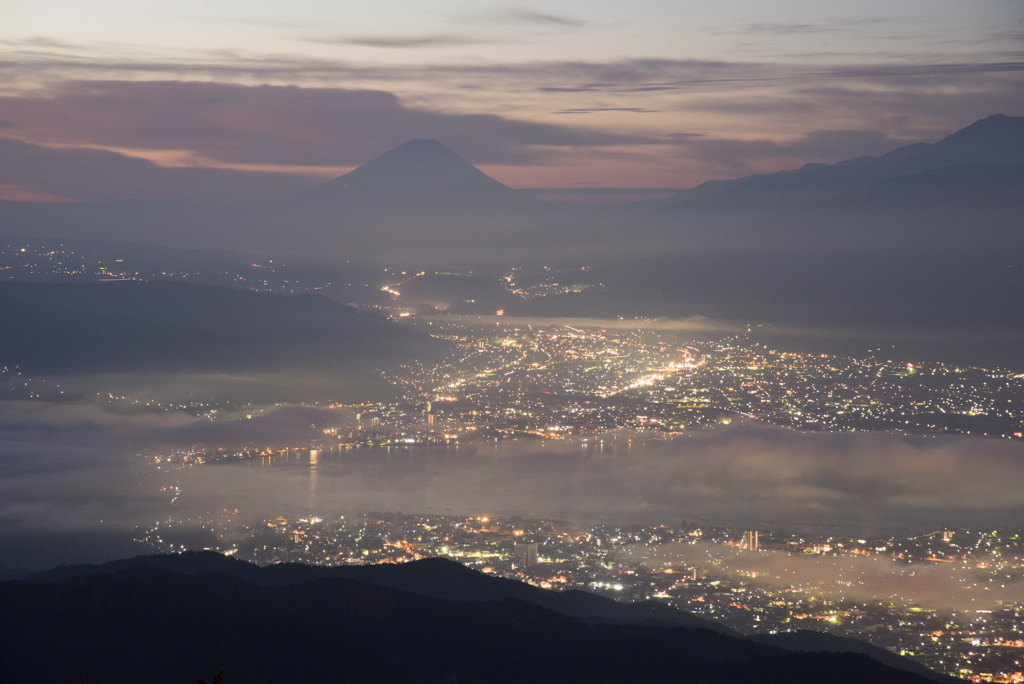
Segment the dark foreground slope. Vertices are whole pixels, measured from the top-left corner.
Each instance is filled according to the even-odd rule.
[[[245,561],[235,560],[213,552],[191,552],[183,554],[142,556],[95,565],[62,566],[48,571],[33,574],[27,578],[34,581],[64,581],[77,577],[109,574],[139,567],[147,567],[193,575],[216,574],[229,575],[264,585],[290,584],[332,578],[355,580],[437,599],[464,601],[497,601],[512,598],[589,621],[640,622],[709,629],[733,636],[738,636],[733,630],[656,602],[624,604],[596,595],[579,591],[553,592],[510,579],[488,576],[457,563],[443,559],[429,559],[415,563],[362,566],[342,566],[330,567],[288,563],[261,567]]]
[[[333,363],[355,358],[388,358],[431,353],[437,346],[434,341],[394,324],[378,315],[361,312],[318,295],[285,295],[165,281],[150,282],[124,281],[76,284],[0,282],[0,366],[18,366],[24,371],[35,373],[160,370],[200,370],[237,371],[289,364]]]
[[[225,682],[333,681],[584,682],[656,681],[699,682],[923,682],[943,679],[892,668],[860,653],[799,653],[702,628],[703,621],[687,615],[693,627],[672,626],[669,620],[629,614],[628,607],[595,596],[579,617],[571,617],[572,602],[557,605],[558,594],[482,575],[451,562],[437,559],[401,566],[325,568],[291,565],[264,568],[203,553],[148,557],[36,574],[27,581],[0,583],[0,670],[23,682],[62,681],[88,666],[92,682],[182,682],[225,669]],[[604,619],[585,616],[588,609],[608,614]]]

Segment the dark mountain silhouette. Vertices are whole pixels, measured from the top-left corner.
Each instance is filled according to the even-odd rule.
[[[756,321],[809,332],[773,343],[851,355],[872,347],[896,345],[907,358],[937,358],[1020,369],[1019,341],[1024,329],[1019,292],[1024,274],[1024,117],[993,115],[935,143],[904,146],[881,157],[865,157],[831,165],[813,164],[796,170],[711,183],[680,193],[659,210],[637,206],[629,216],[636,241],[664,246],[661,254],[636,260],[628,257],[593,268],[587,275],[602,287],[577,295],[555,295],[503,307],[507,315],[670,317],[701,315],[743,323]],[[811,331],[832,333],[828,341]]]
[[[201,207],[172,202],[81,203],[60,205],[0,201],[0,232],[36,236],[140,242],[201,249],[232,249],[265,254],[345,255],[444,263],[501,259],[533,262],[558,255],[587,254],[587,259],[674,248],[691,241],[757,239],[778,244],[804,241],[810,225],[828,221],[822,203],[862,191],[867,204],[873,187],[883,194],[895,187],[888,181],[914,176],[918,196],[940,193],[949,199],[969,192],[943,193],[952,181],[931,172],[961,167],[964,184],[988,182],[1008,189],[999,196],[1012,196],[1020,181],[1012,168],[1024,164],[1024,118],[995,114],[931,144],[921,143],[901,147],[881,157],[864,157],[831,164],[808,164],[800,169],[707,183],[656,202],[639,203],[612,217],[578,215],[506,187],[434,140],[410,140],[337,179],[300,193],[244,207]],[[959,211],[981,211],[989,223],[1005,222],[1005,213],[977,202],[956,205]],[[792,217],[764,225],[782,212],[812,207],[817,215]],[[636,214],[651,216],[653,226],[637,225]],[[918,209],[912,196],[902,210]]]
[[[414,139],[380,155],[343,176],[297,195],[306,198],[333,199],[346,192],[383,193],[407,192],[476,193],[494,193],[511,197],[518,193],[485,174],[437,141]]]
[[[1024,235],[1020,218],[1024,210],[1024,164],[973,163],[947,167],[889,178],[862,188],[850,190],[797,207],[766,213],[756,220],[731,226],[733,238],[767,243],[771,236],[780,236],[780,248],[857,255],[867,254],[874,250],[891,253],[915,254],[914,261],[904,264],[908,271],[914,271],[916,282],[929,284],[937,294],[956,282],[956,291],[978,290],[970,280],[962,279],[961,270],[978,262],[1001,262],[1000,270],[1017,263],[1024,254]],[[944,271],[936,267],[948,261],[952,255],[962,266]],[[989,298],[1001,299],[1005,293],[1000,289],[987,289]],[[989,280],[993,275],[983,274],[982,280]],[[1007,299],[1002,305],[1014,305]]]
[[[999,155],[999,148],[1003,148],[1005,159],[1016,159],[1021,151],[1018,146],[1024,144],[1024,117],[1010,117],[1000,113],[980,120],[944,138],[935,144],[935,148],[946,150],[956,150],[962,152],[969,150],[975,150],[986,156]]]
[[[340,178],[302,192],[249,206],[205,207],[173,202],[128,202],[54,204],[0,201],[0,230],[5,234],[114,241],[147,242],[171,247],[242,250],[247,252],[313,255],[380,255],[422,253],[424,249],[443,254],[455,247],[482,249],[524,223],[546,222],[562,214],[558,208],[517,192],[494,180],[435,140],[411,140],[381,155]]]
[[[293,237],[300,243],[335,253],[342,249],[364,254],[382,255],[413,250],[425,250],[441,253],[454,247],[483,247],[524,223],[536,222],[558,211],[555,207],[517,192],[488,176],[435,140],[410,140],[332,181],[289,197],[267,202],[252,212],[250,223],[266,233],[269,244],[282,225],[294,225]]]
[[[915,210],[937,208],[975,212],[993,209],[1024,207],[1024,164],[1002,165],[988,163],[960,165],[891,178],[862,189],[849,191],[811,205],[812,208],[857,209],[884,209]]]
[[[154,567],[192,575],[211,574],[229,574],[263,585],[290,584],[328,578],[346,578],[439,599],[463,601],[496,601],[512,598],[547,608],[579,619],[625,623],[651,623],[709,629],[736,636],[732,630],[656,602],[624,604],[593,594],[579,591],[553,592],[512,580],[488,576],[455,562],[442,559],[429,559],[415,563],[373,566],[312,566],[294,563],[273,565],[262,568],[246,561],[236,560],[211,552],[193,552],[185,554],[141,556],[97,565],[62,566],[52,570],[33,574],[27,578],[33,581],[62,581],[81,576],[113,573],[135,567]]]
[[[197,207],[174,202],[83,203],[60,205],[0,201],[0,232],[12,235],[141,242],[196,249],[228,249],[253,253],[359,257],[431,265],[507,263],[533,264],[572,260],[593,263],[709,247],[718,250],[740,246],[766,250],[836,251],[850,247],[871,252],[894,233],[903,249],[928,239],[964,240],[965,231],[957,230],[967,219],[987,247],[1003,247],[1024,193],[1019,170],[1024,163],[1024,118],[995,114],[937,142],[906,145],[879,157],[864,157],[831,164],[809,164],[795,170],[706,183],[657,202],[642,203],[605,215],[576,213],[510,189],[485,174],[435,140],[413,140],[383,154],[339,178],[303,192],[242,207]]]
[[[895,668],[858,653],[801,653],[707,629],[697,617],[685,626],[622,611],[613,619],[573,614],[549,602],[560,594],[485,575],[437,558],[401,566],[326,568],[292,565],[260,567],[206,553],[190,553],[179,556],[149,556],[97,566],[64,567],[31,576],[27,581],[0,583],[0,668],[20,682],[53,681],[88,666],[92,676],[110,682],[133,681],[168,682],[225,669],[225,682],[318,681],[343,675],[353,681],[580,681],[605,682],[670,680],[689,682],[903,682],[952,681],[895,656]],[[594,595],[592,605],[607,604],[606,612],[630,608]],[[834,644],[825,636],[821,652]]]
[[[738,178],[736,179],[706,181],[693,188],[680,190],[668,197],[660,199],[639,201],[626,204],[622,207],[623,211],[629,213],[651,211],[660,209],[678,204],[700,196],[722,192],[732,188],[744,182],[747,178]]]
[[[769,234],[785,231],[789,233],[791,242],[818,243],[848,252],[882,245],[891,250],[956,254],[973,260],[998,255],[1012,265],[1024,250],[1024,235],[1020,218],[1024,213],[1024,164],[1007,165],[988,163],[959,165],[890,178],[864,188],[852,190],[799,207],[788,209],[748,227],[744,232],[751,234],[756,230]],[[936,271],[927,277],[944,277]]]
[[[831,164],[808,164],[799,169],[751,176],[731,181],[712,181],[647,206],[666,214],[687,214],[725,211],[746,213],[767,211],[818,202],[840,194],[865,188],[889,179],[952,167],[971,165],[1010,166],[1024,164],[1024,118],[995,114],[979,121],[933,144],[919,143],[898,148],[880,157],[864,157]]]
[[[1024,288],[1024,244],[1017,219],[995,224],[943,218],[941,208],[902,216],[902,221],[890,223],[883,212],[847,211],[848,216],[836,216],[834,211],[821,211],[807,227],[809,247],[802,244],[767,245],[752,238],[739,240],[718,250],[673,250],[656,257],[595,266],[586,275],[604,286],[576,294],[548,295],[505,307],[505,316],[617,318],[710,316],[739,324],[767,323],[757,341],[778,347],[858,356],[873,347],[896,345],[901,358],[908,360],[927,358],[968,365],[1009,368],[1024,373],[1020,347],[1024,326],[1024,303],[1017,294]],[[769,231],[777,228],[766,223],[753,227]]]
[[[17,366],[29,372],[78,372],[104,370],[265,368],[290,363],[325,364],[354,359],[399,357],[432,353],[441,347],[435,341],[394,324],[377,314],[360,312],[319,295],[286,295],[166,281],[124,281],[74,284],[19,282],[0,282],[0,365]]]
[[[783,632],[775,634],[762,634],[749,637],[751,641],[767,644],[794,651],[807,652],[862,653],[878,661],[896,668],[911,671],[939,682],[947,682],[960,681],[955,678],[937,674],[917,662],[898,655],[881,647],[855,639],[807,630],[800,630],[793,632]]]

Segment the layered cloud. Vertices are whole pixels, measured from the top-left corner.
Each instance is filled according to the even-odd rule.
[[[612,134],[509,119],[491,115],[450,114],[404,107],[394,95],[383,91],[262,86],[250,87],[211,83],[152,82],[83,82],[66,84],[42,97],[13,96],[0,99],[0,120],[5,121],[4,131],[36,143],[56,145],[89,145],[136,151],[187,151],[197,159],[240,165],[354,166],[410,138],[434,138],[450,141],[455,151],[463,151],[477,163],[513,164],[523,160],[523,147],[579,147],[647,144],[659,141],[641,136]]]
[[[428,48],[478,44],[483,41],[479,38],[449,34],[434,34],[432,35],[404,36],[389,36],[385,35],[363,36],[308,36],[306,40],[319,43],[350,45],[389,49]]]
[[[455,21],[477,24],[498,24],[504,26],[511,24],[533,25],[537,26],[561,28],[573,28],[586,26],[587,22],[569,15],[549,12],[542,12],[520,7],[506,7],[506,8],[474,13],[464,13],[456,16]]]
[[[817,130],[779,140],[761,136],[736,137],[704,132],[657,131],[659,124],[614,130],[589,124],[593,116],[658,117],[673,113],[637,107],[589,107],[560,110],[554,114],[587,114],[572,118],[573,125],[526,120],[491,114],[470,114],[408,106],[391,92],[364,89],[306,88],[167,81],[65,82],[43,93],[0,96],[0,134],[7,160],[0,182],[10,200],[44,196],[73,200],[170,199],[234,201],[284,194],[343,173],[410,138],[434,138],[508,182],[537,180],[537,168],[560,168],[568,180],[581,173],[607,181],[646,166],[651,179],[689,185],[685,171],[697,165],[724,177],[816,161],[882,154],[904,142],[878,130]],[[604,69],[578,64],[580,73],[564,72],[575,84],[545,88],[580,93],[640,88],[676,88],[680,83],[642,86],[667,66],[632,62]],[[737,117],[752,106],[733,101],[696,103],[697,108]],[[719,65],[688,65],[697,83],[699,71],[717,71]],[[835,91],[827,96],[837,100],[854,95]],[[773,115],[782,116],[790,105],[777,106]],[[773,112],[773,103],[766,102],[765,112]]]
[[[0,155],[6,162],[0,166],[0,198],[28,201],[114,201],[134,199],[143,200],[187,200],[213,203],[257,200],[298,191],[318,182],[317,176],[305,174],[194,167],[163,167],[148,160],[102,149],[73,147],[54,147],[30,144],[15,139],[0,137]]]
[[[754,170],[763,160],[777,160],[784,163],[797,164],[808,159],[840,159],[882,155],[898,146],[900,142],[879,131],[861,130],[816,130],[790,140],[778,141],[767,139],[753,139],[743,140],[683,135],[678,137],[679,154],[691,159],[697,159],[707,163],[735,169],[738,176],[741,172]]]
[[[827,21],[746,22],[708,33],[738,43],[735,50],[680,51],[680,56],[646,56],[633,42],[618,56],[558,57],[544,37],[553,32],[566,37],[611,30],[593,18],[522,8],[506,8],[449,16],[444,24],[340,27],[304,22],[287,26],[295,51],[189,50],[170,52],[130,45],[80,43],[43,36],[7,39],[0,46],[0,72],[8,83],[0,102],[0,135],[40,146],[97,148],[151,161],[159,166],[226,167],[240,172],[335,176],[411,138],[435,138],[509,185],[564,187],[587,180],[607,186],[690,187],[703,181],[884,153],[901,144],[939,138],[994,112],[1024,112],[1024,65],[1014,30],[1007,31],[946,51],[910,49],[880,32],[883,23],[869,17]],[[853,28],[883,44],[869,54],[850,44],[813,53],[808,43],[847,35]],[[84,198],[88,192],[67,193],[65,184],[13,179],[2,183],[27,195]],[[766,36],[794,43],[792,55],[742,42]],[[140,196],[187,197],[189,192],[151,189]],[[238,176],[255,182],[236,196],[268,192],[253,176]]]
[[[512,119],[489,114],[456,114],[406,107],[392,94],[383,91],[265,86],[253,87],[213,83],[144,82],[68,82],[41,96],[11,96],[0,98],[0,130],[10,164],[6,165],[2,185],[22,187],[70,199],[157,198],[207,199],[211,196],[234,199],[287,193],[309,182],[282,177],[281,172],[302,176],[334,177],[411,138],[438,138],[475,163],[498,165],[541,165],[558,161],[567,149],[665,145],[670,141],[637,134],[624,134]],[[160,171],[156,167],[179,167]]]
[[[290,406],[252,408],[211,419],[96,402],[70,404],[0,402],[0,522],[26,539],[68,529],[105,530],[111,525],[142,524],[168,515],[228,507],[252,517],[314,511],[323,515],[373,509],[476,514],[552,516],[585,522],[674,521],[687,518],[707,524],[827,531],[840,528],[859,534],[898,534],[912,529],[1018,524],[1024,511],[1024,462],[1019,443],[951,437],[908,437],[874,433],[809,433],[737,423],[699,431],[668,441],[635,432],[582,444],[551,440],[468,443],[449,449],[323,451],[315,468],[303,456],[272,467],[260,462],[198,467],[154,466],[153,457],[193,448],[302,447],[324,439],[323,428],[350,426],[355,418],[349,410]]]
[[[387,453],[324,453],[317,470],[318,506],[329,510],[441,510],[558,516],[581,520],[690,518],[717,524],[802,528],[806,525],[853,528],[878,533],[924,527],[1013,524],[1024,511],[1024,467],[1019,443],[952,437],[933,438],[857,433],[805,433],[755,425],[735,424],[710,428],[668,441],[641,434],[607,437],[587,444],[545,440],[466,444],[459,448]],[[129,412],[99,403],[61,405],[0,403],[1,481],[4,518],[38,506],[69,508],[76,501],[112,506],[110,514],[156,495],[137,480],[151,477],[132,456],[169,455],[174,449],[305,446],[323,437],[323,428],[351,425],[352,412],[291,406],[251,409],[212,420],[176,413]],[[171,473],[186,494],[182,501],[200,507],[232,505],[253,514],[270,514],[279,506],[306,505],[311,473],[307,466],[255,471],[245,466],[189,468]],[[126,489],[107,485],[115,480],[136,483]]]

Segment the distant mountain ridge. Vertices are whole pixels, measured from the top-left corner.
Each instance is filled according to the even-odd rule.
[[[869,187],[845,192],[809,205],[810,207],[867,208],[894,207],[904,209],[917,206],[932,208],[947,206],[966,208],[988,209],[1021,206],[1024,189],[1024,164],[998,164],[989,163],[951,166],[883,180]]]
[[[1017,144],[1024,144],[1024,117],[1011,117],[1001,113],[997,113],[975,122],[935,143],[936,148],[980,149],[987,153],[992,147]]]
[[[484,249],[522,225],[555,221],[563,210],[505,186],[473,166],[436,140],[409,140],[336,179],[298,193],[243,206],[205,207],[173,202],[127,202],[54,204],[0,201],[0,233],[55,238],[152,243],[176,248],[241,250],[246,252],[316,256],[388,256],[395,252],[444,255],[454,247]]]
[[[306,191],[245,206],[202,207],[170,202],[83,203],[62,205],[0,201],[0,232],[12,235],[138,242],[196,249],[224,249],[254,253],[352,257],[423,265],[545,263],[556,258],[591,262],[640,257],[712,243],[722,246],[760,242],[762,247],[804,248],[822,226],[842,225],[852,241],[877,240],[887,226],[917,225],[913,232],[899,228],[907,243],[930,239],[928,225],[938,224],[945,238],[958,236],[957,227],[968,221],[993,237],[987,246],[1001,248],[1014,212],[1024,209],[1024,191],[1013,168],[1024,165],[1024,118],[993,114],[937,141],[903,146],[879,157],[863,157],[830,164],[810,163],[798,169],[708,182],[665,199],[635,203],[615,212],[583,215],[512,189],[490,177],[435,140],[409,140],[342,176]],[[993,192],[968,190],[984,181],[999,189],[994,205],[985,201]],[[926,198],[941,194],[949,208],[937,214]],[[952,175],[936,173],[960,167],[964,185],[957,188]],[[898,207],[901,187],[908,190],[906,206]],[[860,225],[882,227],[862,233]]]
[[[634,210],[656,210],[666,215],[697,211],[754,210],[761,211],[791,207],[822,201],[846,192],[867,188],[877,183],[901,176],[909,176],[951,167],[972,165],[1011,166],[1024,164],[1024,118],[994,114],[952,134],[933,144],[918,143],[898,148],[880,157],[862,157],[831,164],[808,164],[798,169],[750,176],[726,181],[710,181],[693,189],[682,191],[666,199],[634,206]]]

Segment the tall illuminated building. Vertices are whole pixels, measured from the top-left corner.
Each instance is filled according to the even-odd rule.
[[[515,564],[517,568],[525,568],[537,565],[538,561],[538,543],[516,543],[514,551],[515,553]]]

